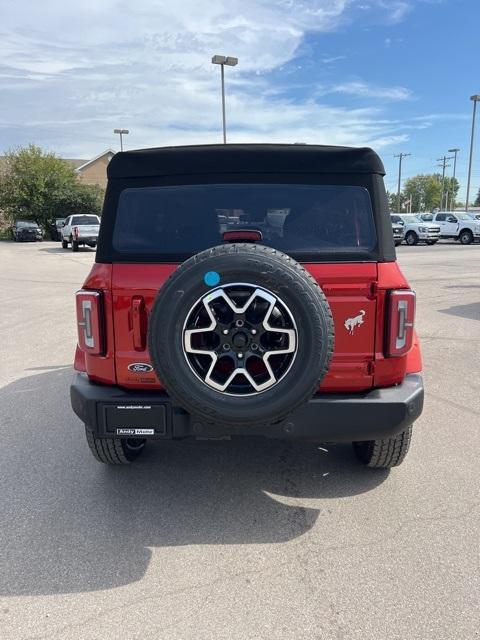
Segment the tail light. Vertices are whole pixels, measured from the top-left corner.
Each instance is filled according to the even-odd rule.
[[[414,291],[409,290],[394,290],[389,293],[387,325],[386,354],[387,357],[404,356],[411,348],[413,343],[414,331],[415,307],[416,296]]]
[[[73,228],[72,226],[72,234],[74,238],[78,238],[79,234],[79,231],[78,226],[74,226]]]
[[[79,290],[76,294],[77,327],[78,329],[78,343],[81,350],[92,355],[101,355],[104,351],[103,312],[102,297],[102,293],[98,291]]]

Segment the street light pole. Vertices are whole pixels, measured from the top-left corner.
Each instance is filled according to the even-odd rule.
[[[119,134],[120,138],[120,144],[121,150],[123,153],[123,135],[125,135],[129,134],[129,130],[127,129],[114,129],[114,134]]]
[[[397,199],[397,203],[398,213],[402,212],[401,211],[400,199],[401,185],[401,180],[402,162],[403,158],[412,155],[409,153],[403,153],[403,152],[397,155],[394,155],[395,158],[399,158],[398,180]]]
[[[476,104],[480,99],[480,95],[476,94],[470,97],[473,102],[473,114],[472,118],[471,139],[470,146],[469,163],[467,184],[466,203],[465,210],[468,211],[470,190],[471,172],[473,152],[474,138],[475,128],[476,108]]]
[[[461,150],[458,148],[448,149],[449,154],[450,153],[454,153],[454,157],[453,155],[454,160],[453,173],[452,177],[455,178],[456,176],[456,171],[457,153]]]
[[[223,133],[223,143],[226,144],[226,122],[225,99],[225,95],[224,72],[224,64],[221,64],[221,81],[222,103],[222,111]]]
[[[457,153],[461,150],[458,148],[454,148],[448,150],[449,153],[453,153],[454,155],[453,175],[452,176],[453,179],[452,184],[452,194],[454,194],[454,181],[456,177],[456,171]],[[455,197],[453,200],[453,207],[455,207]],[[448,200],[447,202],[447,210],[448,208]]]
[[[229,56],[214,55],[212,58],[212,63],[220,65],[221,69],[221,83],[222,105],[222,112],[223,134],[223,143],[226,144],[226,119],[225,96],[224,66],[236,66],[238,63],[238,58],[236,58]]]

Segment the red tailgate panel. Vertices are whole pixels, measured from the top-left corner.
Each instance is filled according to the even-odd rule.
[[[334,320],[335,332],[335,341],[334,354],[330,369],[321,386],[322,391],[358,391],[371,388],[373,384],[373,366],[376,325],[376,293],[377,265],[372,263],[361,264],[310,264],[304,265],[322,288],[329,302]]]
[[[335,343],[334,354],[330,369],[321,386],[322,391],[360,391],[373,387],[373,361],[375,350],[377,265],[372,263],[359,264],[318,264],[304,265],[321,286],[330,303],[335,325]],[[158,290],[178,265],[132,264],[114,264],[112,276],[112,287],[114,314],[116,383],[126,388],[162,388],[154,372],[132,371],[127,368],[134,363],[151,364],[147,348],[140,347],[141,341],[137,335],[142,322],[137,315],[140,308],[144,309],[146,323]],[[143,299],[144,305],[138,303]]]

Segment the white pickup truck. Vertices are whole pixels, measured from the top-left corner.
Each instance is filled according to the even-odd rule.
[[[67,249],[70,242],[71,247],[74,252],[78,251],[80,245],[87,245],[93,248],[96,247],[99,232],[100,220],[98,216],[93,214],[76,214],[67,217],[61,229],[62,248]]]
[[[440,227],[435,223],[423,221],[417,214],[401,214],[391,213],[391,219],[392,223],[397,223],[403,225],[404,233],[404,239],[407,245],[413,246],[418,244],[418,242],[422,241],[429,245],[434,245],[440,239]]]
[[[474,220],[470,214],[466,212],[450,211],[444,211],[433,214],[426,214],[422,216],[423,219],[440,227],[440,237],[458,240],[463,244],[470,244],[476,240],[480,240],[480,220]]]

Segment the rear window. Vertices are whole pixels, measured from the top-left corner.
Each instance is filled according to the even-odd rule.
[[[98,225],[99,223],[99,218],[95,215],[80,215],[78,216],[74,216],[72,219],[72,225],[79,225],[77,226],[86,225]]]
[[[365,187],[336,185],[260,184],[208,184],[124,189],[120,194],[113,235],[113,247],[117,252],[137,255],[148,254],[175,261],[178,256],[184,257],[222,243],[225,230],[254,229],[262,232],[262,243],[290,254],[300,259],[319,253],[365,253],[373,250],[377,242],[369,192]]]

